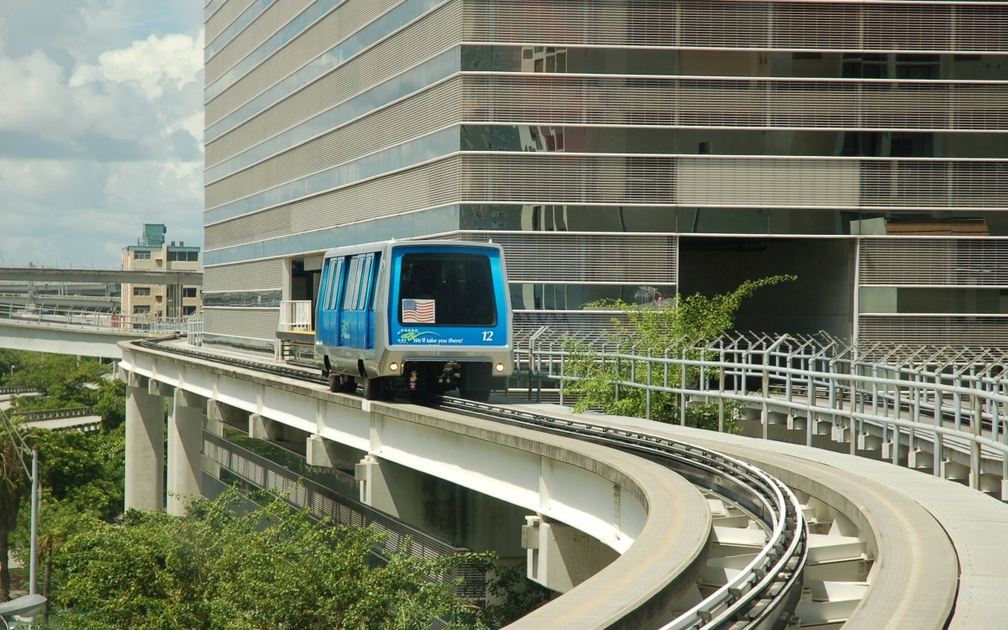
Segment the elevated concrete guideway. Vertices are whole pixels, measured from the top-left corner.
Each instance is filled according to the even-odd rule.
[[[112,311],[108,303],[93,309],[88,302],[94,297],[84,297],[79,304],[70,299],[74,294],[73,285],[96,285],[146,284],[176,286],[202,285],[202,273],[198,271],[137,271],[32,267],[0,267],[0,282],[9,285],[0,284],[0,292],[9,291],[7,297],[0,297],[0,348],[117,359],[122,357],[118,342],[142,338],[154,332],[185,332],[184,322],[153,320]],[[59,298],[61,306],[52,306],[53,299],[48,295],[44,304],[32,306],[30,286],[34,283],[67,285],[67,295]]]
[[[0,281],[21,282],[47,282],[72,284],[76,283],[129,284],[202,285],[202,271],[129,271],[110,269],[86,269],[31,267],[0,267]]]
[[[140,339],[148,335],[148,331],[90,326],[76,326],[65,323],[51,323],[36,321],[26,321],[0,318],[0,347],[8,349],[116,359],[122,358],[119,342]]]
[[[582,441],[554,436],[547,441],[534,432],[420,407],[375,402],[330,392],[323,386],[124,343],[121,368],[127,380],[126,455],[126,507],[182,514],[187,498],[199,496],[204,412],[210,433],[222,430],[220,417],[243,417],[251,437],[291,441],[293,434],[304,436],[308,465],[333,467],[340,460],[352,464],[360,485],[361,501],[399,519],[437,522],[442,510],[430,510],[424,476],[436,477],[503,502],[494,504],[476,501],[458,508],[468,530],[482,530],[483,537],[518,543],[529,513],[545,520],[528,561],[532,572],[550,573],[549,582],[566,582],[572,596],[550,603],[550,624],[521,626],[577,629],[656,627],[667,612],[662,602],[674,601],[692,585],[706,559],[713,520],[705,497],[684,478],[649,460]],[[164,400],[171,397],[171,411],[165,425]],[[165,461],[167,465],[167,489],[163,485]]]

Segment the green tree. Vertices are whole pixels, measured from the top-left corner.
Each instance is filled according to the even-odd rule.
[[[92,409],[95,414],[101,416],[103,428],[108,432],[124,425],[125,415],[126,383],[117,378],[112,378],[108,375],[103,375],[99,382],[95,401],[92,405]]]
[[[78,431],[58,431],[36,430],[31,433],[30,441],[39,447],[41,484],[46,492],[45,498],[47,502],[57,501],[66,504],[77,512],[91,514],[98,518],[109,520],[121,513],[124,497],[124,461],[123,448],[122,430],[93,434],[88,434]]]
[[[60,621],[68,628],[101,629],[174,629],[179,628],[245,630],[268,628],[426,629],[438,618],[449,620],[448,628],[485,628],[477,609],[455,596],[452,582],[430,582],[425,576],[449,574],[453,569],[479,558],[464,555],[435,561],[396,554],[381,566],[373,566],[368,553],[380,537],[373,530],[338,527],[313,522],[306,511],[291,510],[282,499],[269,500],[261,509],[248,509],[241,495],[232,490],[217,500],[195,500],[187,517],[172,517],[162,513],[127,512],[124,525],[111,525],[90,517],[54,553],[55,579],[62,586],[53,594],[59,606],[77,612]]]
[[[562,383],[564,393],[575,398],[574,410],[599,409],[610,414],[644,418],[648,416],[648,396],[642,385],[648,383],[648,360],[611,359],[613,353],[650,358],[682,358],[684,351],[687,359],[696,360],[702,357],[697,347],[717,339],[733,327],[737,313],[745,299],[761,289],[797,279],[791,275],[778,275],[756,280],[747,280],[731,292],[708,297],[700,293],[665,301],[661,307],[633,304],[618,300],[603,300],[587,306],[619,310],[625,317],[612,319],[614,329],[607,337],[608,345],[604,352],[590,344],[569,337],[566,347],[571,353],[565,368],[567,374],[578,379]],[[680,421],[680,397],[673,393],[652,391],[650,397],[650,418],[665,422]],[[669,364],[668,368],[652,369],[651,384],[667,382],[672,386],[680,385],[683,377],[680,364]],[[717,429],[717,415],[715,411],[711,427],[711,406],[696,407],[687,411],[686,423]],[[685,376],[688,384],[695,385],[700,377],[699,368],[688,368]],[[738,405],[727,404],[729,418],[738,414]]]
[[[54,409],[79,406],[93,406],[98,402],[103,383],[107,381],[106,376],[111,373],[111,366],[92,358],[79,358],[74,356],[31,352],[20,353],[20,358],[12,375],[8,375],[7,384],[31,387],[39,392],[39,396],[22,396],[15,398],[11,407],[12,413],[42,409]]]
[[[19,512],[25,497],[30,494],[30,482],[25,447],[15,434],[18,430],[17,426],[9,420],[4,412],[0,410],[0,477],[0,601],[10,600],[11,580],[9,561],[9,538],[17,525]]]

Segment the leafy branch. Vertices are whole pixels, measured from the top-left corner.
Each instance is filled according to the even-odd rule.
[[[747,280],[730,292],[709,297],[699,293],[683,298],[679,294],[655,306],[628,303],[621,300],[600,300],[586,306],[620,311],[623,317],[612,318],[613,329],[607,336],[608,345],[604,353],[597,347],[572,337],[567,337],[565,349],[569,352],[566,373],[576,379],[562,383],[564,395],[575,398],[574,411],[598,409],[610,414],[644,418],[648,416],[648,396],[645,388],[649,383],[649,363],[651,384],[666,382],[674,387],[684,382],[695,386],[700,380],[700,368],[683,366],[682,362],[655,363],[652,359],[712,360],[715,353],[699,349],[716,340],[734,327],[737,314],[744,301],[759,290],[798,279],[793,275],[776,275],[754,280]],[[661,422],[678,422],[681,408],[680,394],[653,390],[650,394],[650,418]],[[686,424],[717,429],[717,413],[711,414],[711,408],[701,405],[687,409]],[[738,405],[726,401],[726,417],[735,420],[740,412]]]

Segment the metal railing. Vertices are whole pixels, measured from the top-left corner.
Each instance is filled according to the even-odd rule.
[[[469,552],[466,548],[457,547],[417,529],[411,527],[373,508],[293,472],[284,466],[211,433],[203,431],[203,455],[210,461],[256,487],[274,492],[284,497],[287,502],[298,508],[307,508],[315,519],[327,518],[335,524],[359,528],[370,527],[384,535],[372,552],[386,560],[397,553],[405,552],[414,557],[430,559]],[[463,583],[455,590],[459,594],[479,601],[486,597],[485,585],[487,577],[484,571],[468,565],[449,576],[429,576],[436,579],[464,578]]]
[[[88,309],[77,307],[42,307],[13,303],[0,303],[0,319],[42,326],[81,329],[92,329],[132,333],[142,336],[151,334],[186,333],[189,318],[160,318],[149,315],[130,315],[101,310]]]
[[[311,300],[285,300],[280,302],[277,331],[303,331],[307,332],[312,330],[312,323]]]
[[[615,363],[620,377],[615,380],[616,395],[628,389],[644,390],[646,417],[652,417],[654,391],[677,395],[680,422],[685,422],[688,404],[736,400],[747,409],[758,412],[765,438],[771,416],[808,422],[807,445],[824,422],[835,435],[846,435],[853,455],[860,439],[870,433],[886,444],[893,463],[898,463],[902,445],[913,451],[923,438],[933,443],[933,473],[939,475],[947,447],[968,454],[971,485],[977,488],[981,473],[990,472],[991,459],[1000,463],[998,475],[1008,480],[1008,383],[1004,375],[1008,362],[1008,349],[964,349],[877,344],[861,348],[823,333],[807,336],[734,333],[711,343],[676,343],[660,352],[619,349],[617,342],[592,342],[596,360]],[[531,335],[528,350],[515,354],[525,363],[530,383],[556,383],[561,404],[565,402],[563,383],[579,378],[568,369],[577,353],[570,347],[570,334],[552,334],[546,329]],[[719,427],[724,427],[725,405],[719,404]]]

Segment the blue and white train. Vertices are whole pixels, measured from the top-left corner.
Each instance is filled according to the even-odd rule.
[[[359,380],[366,399],[388,399],[397,391],[438,396],[457,388],[461,397],[486,401],[491,390],[501,388],[513,371],[513,343],[512,314],[502,247],[493,243],[394,240],[332,249],[325,253],[316,309],[315,354],[332,391],[354,392]]]

